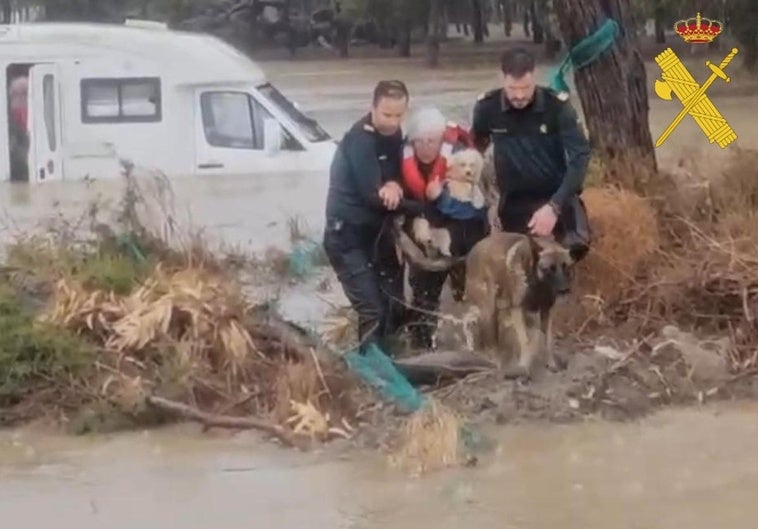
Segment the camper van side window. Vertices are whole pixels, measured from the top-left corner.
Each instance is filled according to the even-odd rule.
[[[82,123],[119,123],[134,122],[138,123],[157,122],[162,120],[161,97],[161,87],[159,78],[92,78],[81,80],[81,99]]]

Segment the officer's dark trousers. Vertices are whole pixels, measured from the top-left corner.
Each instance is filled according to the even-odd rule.
[[[585,207],[580,197],[575,195],[563,208],[553,231],[554,237],[571,251],[573,258],[578,261],[584,258],[589,251],[590,235],[588,221]],[[500,205],[499,214],[501,225],[504,231],[520,233],[529,233],[529,222],[533,214],[550,200],[550,196],[541,198],[527,197],[509,197]]]
[[[453,296],[456,301],[462,301],[465,289],[465,263],[460,263],[448,271],[437,272],[427,271],[409,264],[409,281],[413,295],[412,305],[416,310],[410,310],[408,325],[414,347],[428,349],[433,348],[433,338],[437,326],[438,318],[435,314],[439,309],[441,293],[446,279],[450,277]],[[473,246],[488,234],[489,227],[486,219],[465,220],[450,220],[444,224],[451,231],[451,253],[455,256],[466,256]]]
[[[371,343],[375,343],[383,348],[388,354],[392,352],[389,339],[398,329],[402,321],[404,312],[403,299],[403,269],[397,258],[391,231],[387,229],[345,223],[336,226],[328,221],[323,243],[325,251],[349,301],[358,315],[359,338],[362,350]]]

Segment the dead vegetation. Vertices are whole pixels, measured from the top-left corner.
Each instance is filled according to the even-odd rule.
[[[0,397],[5,423],[42,416],[65,419],[78,431],[148,424],[174,414],[202,422],[208,427],[259,428],[290,445],[301,443],[292,439],[324,440],[337,436],[350,437],[358,411],[352,380],[306,331],[281,319],[268,304],[254,304],[242,294],[245,288],[229,263],[203,245],[202,237],[185,237],[185,245],[171,245],[169,239],[177,240],[178,228],[167,221],[152,229],[142,221],[145,203],[137,182],[127,175],[125,198],[112,224],[100,222],[98,208],[91,208],[85,230],[80,223],[63,230],[22,238],[8,248],[6,274],[0,298],[0,325],[8,330],[0,360]]]
[[[429,399],[427,404],[405,421],[401,427],[394,451],[390,457],[390,462],[396,467],[414,476],[419,476],[442,469],[459,466],[465,461],[464,444],[462,437],[462,417],[451,408],[434,399]]]
[[[682,167],[677,173],[660,175],[659,185],[643,196],[628,190],[611,188],[604,184],[586,191],[585,198],[593,228],[594,250],[578,269],[583,322],[570,321],[571,326],[589,337],[601,335],[625,333],[629,337],[649,334],[671,324],[703,336],[727,336],[730,340],[729,357],[731,369],[742,370],[756,367],[758,360],[758,234],[756,221],[758,216],[758,152],[736,149],[719,174],[699,175]]]

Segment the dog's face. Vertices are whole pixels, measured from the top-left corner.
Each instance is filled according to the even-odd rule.
[[[549,286],[558,295],[565,295],[570,292],[573,273],[573,266],[575,262],[572,258],[569,250],[552,240],[542,240],[537,243],[539,248],[536,263],[536,274],[538,281]]]
[[[484,165],[484,160],[481,154],[475,149],[466,149],[456,152],[452,157],[451,162],[447,177],[451,180],[459,181],[478,185]]]

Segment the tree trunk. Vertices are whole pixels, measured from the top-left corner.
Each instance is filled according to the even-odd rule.
[[[503,14],[504,33],[506,37],[510,37],[512,35],[513,21],[513,0],[501,0],[501,3]]]
[[[665,15],[666,15],[665,10],[662,4],[662,0],[658,0],[654,12],[655,34],[655,42],[661,44],[666,42],[665,31],[666,26]]]
[[[531,7],[526,5],[523,9],[523,30],[526,37],[530,38],[531,34],[530,29],[530,25],[531,21],[530,16]]]
[[[530,4],[529,11],[529,17],[531,21],[532,31],[532,37],[533,43],[538,44],[542,44],[544,41],[544,30],[542,24],[542,22],[539,18],[538,13],[537,0],[533,0]]]
[[[399,48],[399,56],[402,57],[407,58],[411,57],[411,43],[412,21],[408,18],[404,18],[401,23],[400,37]]]
[[[474,41],[476,44],[480,44],[484,41],[483,18],[482,0],[472,0],[471,6],[472,8],[472,26],[474,34]]]
[[[649,104],[647,94],[648,86],[644,65],[636,45],[636,39],[630,30],[633,26],[629,0],[555,0],[554,4],[562,34],[569,49],[597,29],[598,25],[608,18],[616,20],[621,27],[621,34],[611,49],[595,62],[575,72],[575,82],[593,148],[608,165],[610,179],[616,183],[638,190],[644,189],[657,170],[654,147],[648,120]]]
[[[441,19],[442,28],[440,36],[440,40],[444,42],[448,40],[449,34],[450,16],[449,12],[449,8],[447,4],[443,5]]]
[[[441,13],[441,8],[440,4],[441,0],[430,0],[429,13],[427,44],[427,63],[430,68],[435,68],[439,65],[440,45]]]
[[[753,72],[757,70],[756,66],[758,66],[758,32],[755,32],[751,41],[742,43],[742,48],[744,49],[743,56],[743,65],[748,71]]]
[[[11,0],[2,0],[2,22],[6,24],[11,24],[12,9]]]
[[[336,4],[335,10],[334,31],[335,39],[337,47],[339,50],[340,57],[345,58],[349,57],[349,46],[352,29],[352,23],[342,11],[340,4]]]

